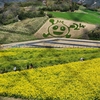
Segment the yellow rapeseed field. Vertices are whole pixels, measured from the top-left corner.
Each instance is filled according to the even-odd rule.
[[[41,99],[42,100],[100,100],[100,58],[96,58],[96,59],[86,61],[82,61],[65,64],[59,65],[52,66],[54,67],[49,66],[45,68],[39,68],[26,70],[20,71],[12,72],[1,74],[0,75],[0,95],[5,96],[23,98],[39,100]]]

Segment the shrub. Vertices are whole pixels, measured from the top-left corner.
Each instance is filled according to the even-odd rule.
[[[54,16],[51,14],[47,14],[48,17],[51,18]]]
[[[41,9],[37,15],[38,17],[42,17],[46,15],[45,14],[43,10],[42,11]]]
[[[96,30],[91,31],[88,33],[89,39],[98,40],[100,40],[100,26],[95,29]]]

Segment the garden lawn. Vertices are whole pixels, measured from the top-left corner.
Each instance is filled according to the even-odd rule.
[[[76,21],[89,23],[94,24],[100,24],[100,20],[99,22],[100,18],[100,16],[95,12],[96,13],[90,12],[88,11],[87,13],[83,13],[79,12],[81,13],[77,12],[48,12],[53,15],[53,17],[59,18],[63,18],[68,20],[72,20]]]

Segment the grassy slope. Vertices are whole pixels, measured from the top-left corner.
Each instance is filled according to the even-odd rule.
[[[89,48],[82,48],[84,49],[80,48],[81,49],[77,48],[73,48],[59,49],[54,49],[50,48],[52,49],[44,48],[16,48],[18,49],[14,48],[16,49],[12,49],[2,50],[0,52],[0,72],[2,72],[5,68],[5,71],[13,71],[13,67],[16,66],[18,70],[21,70],[26,69],[27,64],[31,63],[35,66],[33,67],[44,67],[58,64],[62,64],[72,62],[79,61],[82,56],[85,60],[96,58],[100,58],[100,49],[98,48],[99,49]]]
[[[100,20],[99,22],[100,18],[100,13],[94,11],[84,10],[83,14],[82,12],[78,13],[80,12],[63,12],[65,13],[59,12],[48,12],[52,14],[53,14],[54,17],[67,19],[70,20],[79,21],[89,23],[96,24],[100,24]]]
[[[75,62],[67,64],[57,65],[50,67],[34,69],[21,71],[22,72],[12,72],[5,74],[0,74],[0,95],[6,96],[10,96],[24,98],[28,98],[28,100],[31,98],[36,98],[36,100],[54,100],[54,98],[57,100],[99,100],[100,98],[100,58],[97,59],[96,59],[80,62]]]
[[[36,18],[28,19],[15,23],[7,25],[1,26],[0,27],[0,44],[4,43],[8,43],[20,41],[32,40],[35,39],[34,34],[39,28],[43,25],[47,18],[43,17],[44,18]],[[63,12],[65,13],[61,12],[49,12],[52,13],[54,17],[67,19],[77,21],[81,21],[94,24],[100,24],[99,19],[100,21],[100,13],[87,10],[83,10],[83,12],[65,12],[67,13]]]
[[[7,25],[0,26],[0,40],[3,40],[1,41],[0,42],[1,43],[7,43],[21,41],[30,40],[35,39],[33,34],[42,26],[47,19],[47,17],[38,17],[40,18],[36,18],[28,19],[18,22]],[[6,35],[7,37],[5,40]]]

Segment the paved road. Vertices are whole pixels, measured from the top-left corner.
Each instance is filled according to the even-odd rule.
[[[7,44],[3,44],[2,47],[5,48],[21,47],[52,47],[50,48],[54,47],[52,48],[58,48],[73,47],[87,47],[100,48],[100,41],[89,40],[79,39],[64,38],[50,38],[48,39],[43,39],[31,41],[21,42]]]

